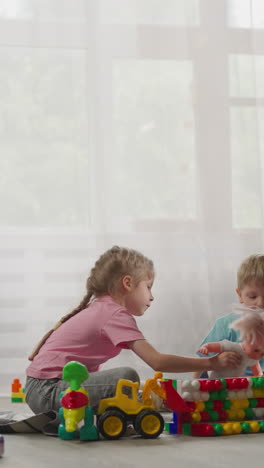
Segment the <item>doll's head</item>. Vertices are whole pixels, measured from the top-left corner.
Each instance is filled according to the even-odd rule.
[[[263,340],[258,340],[258,339],[252,343],[246,340],[242,342],[242,347],[244,351],[250,359],[260,360],[263,358],[264,354],[264,345]]]
[[[258,360],[262,359],[264,355],[264,321],[261,315],[255,312],[251,312],[246,314],[241,318],[231,323],[229,327],[239,331],[243,349],[249,358],[253,359]]]

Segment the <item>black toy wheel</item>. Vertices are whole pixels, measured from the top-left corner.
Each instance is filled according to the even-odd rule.
[[[104,413],[100,415],[97,421],[97,426],[99,431],[104,438],[113,440],[118,439],[123,436],[126,430],[126,419],[123,413],[117,410],[109,410]]]
[[[163,432],[164,426],[164,421],[161,415],[157,412],[153,410],[144,410],[136,416],[135,424],[135,428],[136,432],[144,438],[156,438]]]

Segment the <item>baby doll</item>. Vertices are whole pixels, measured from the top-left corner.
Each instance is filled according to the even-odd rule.
[[[247,367],[250,367],[253,375],[258,376],[263,376],[259,361],[264,355],[264,320],[260,314],[252,311],[244,314],[242,317],[230,324],[230,328],[232,328],[239,331],[242,342],[238,343],[225,340],[213,343],[208,343],[201,346],[198,351],[201,353],[206,355],[212,352],[217,353],[225,351],[234,351],[239,353],[242,357],[241,363],[237,368],[233,369],[226,368],[221,370],[208,372],[209,378],[230,377],[240,377],[244,375]]]

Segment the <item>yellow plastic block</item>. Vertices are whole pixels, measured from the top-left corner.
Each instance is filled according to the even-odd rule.
[[[256,398],[263,398],[264,396],[264,389],[260,388],[254,388],[253,391],[253,396]]]
[[[202,401],[195,401],[196,407],[195,411],[200,412],[204,411],[205,407],[205,403]]]
[[[12,392],[11,397],[11,401],[16,402],[21,402],[19,401],[25,402],[25,399],[26,395],[23,391],[21,392]]]

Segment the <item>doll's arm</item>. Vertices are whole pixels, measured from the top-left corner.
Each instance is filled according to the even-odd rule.
[[[221,350],[221,344],[217,342],[213,342],[215,343],[207,343],[201,346],[197,351],[203,354],[208,355],[208,353],[213,352],[220,352]]]
[[[261,367],[259,363],[258,361],[258,363],[250,367],[251,370],[253,375],[256,376],[263,376],[263,372]]]

